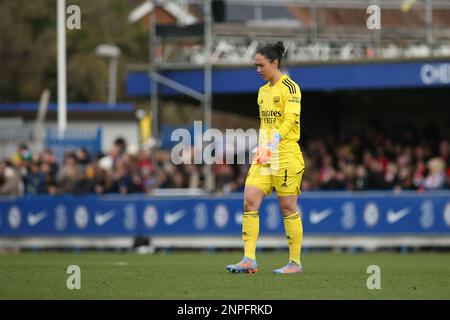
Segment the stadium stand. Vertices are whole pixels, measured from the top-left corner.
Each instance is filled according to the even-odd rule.
[[[406,126],[384,129],[375,126],[364,132],[316,137],[305,141],[303,151],[308,169],[303,182],[303,190],[341,190],[356,191],[379,190],[423,190],[450,189],[450,141],[448,136],[430,128],[423,130]],[[0,181],[1,194],[18,194],[22,189],[24,194],[66,194],[151,193],[154,189],[175,188],[202,188],[204,179],[202,165],[190,164],[174,165],[171,160],[171,150],[158,150],[156,167],[152,165],[150,148],[131,150],[123,139],[117,139],[107,154],[91,154],[84,147],[67,151],[61,164],[57,162],[50,149],[40,154],[34,154],[24,145],[20,145],[12,158],[3,160]],[[227,164],[225,160],[225,164],[214,164],[215,182],[215,192],[226,193],[243,191],[248,165]],[[401,134],[394,134],[400,130]]]

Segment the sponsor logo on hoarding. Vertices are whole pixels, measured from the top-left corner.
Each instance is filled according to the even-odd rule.
[[[409,208],[405,208],[398,211],[395,211],[391,209],[388,210],[387,215],[387,221],[389,224],[393,224],[395,223],[407,215],[411,212],[411,209]]]
[[[8,215],[8,220],[9,224],[12,229],[16,229],[20,226],[21,220],[21,213],[20,209],[16,206],[14,206],[10,208]]]
[[[277,204],[272,202],[266,206],[266,226],[269,230],[273,230],[277,229],[280,224],[280,215],[279,208]]]
[[[448,228],[449,226],[450,228],[450,202],[447,202],[447,203],[444,210],[443,217],[445,222]]]
[[[430,201],[426,201],[421,205],[420,209],[422,213],[420,217],[420,225],[423,229],[427,229],[431,228],[434,224],[435,218],[434,210],[434,206],[432,202]]]
[[[208,224],[208,220],[207,209],[206,205],[203,203],[198,203],[194,208],[194,217],[193,222],[194,228],[198,230],[202,230],[206,228]]]
[[[158,219],[158,214],[156,209],[155,206],[151,205],[150,205],[145,208],[143,217],[144,223],[148,228],[153,228],[156,226]]]
[[[84,206],[78,206],[75,212],[75,222],[78,228],[81,229],[82,229],[86,228],[89,220],[89,217],[87,208]]]
[[[379,212],[378,208],[376,204],[372,202],[371,202],[367,204],[364,210],[364,215],[363,213],[365,224],[369,227],[373,227],[378,223],[379,217]]]
[[[40,211],[35,214],[34,214],[31,212],[29,212],[27,217],[27,221],[30,226],[34,226],[36,225],[43,220],[47,215],[47,211],[45,210],[41,210],[43,211]]]
[[[325,219],[333,213],[333,211],[331,208],[327,208],[327,209],[320,211],[312,210],[310,214],[310,223],[313,224],[317,224],[324,220]]]
[[[101,226],[105,224],[112,219],[115,215],[115,214],[114,210],[110,210],[104,213],[98,212],[96,212],[95,217],[95,224],[99,226]]]
[[[55,216],[54,225],[56,230],[59,231],[64,231],[67,227],[67,210],[65,205],[59,204],[55,209]]]
[[[355,226],[357,217],[356,216],[354,203],[348,201],[343,204],[341,210],[342,208],[342,211],[341,224],[344,229],[349,230],[353,228]]]
[[[164,217],[164,222],[168,225],[172,225],[174,224],[185,216],[186,213],[184,209],[181,209],[173,213],[169,212],[171,211],[166,211]]]
[[[136,208],[134,204],[130,203],[128,203],[124,208],[124,212],[123,225],[126,230],[134,230],[136,227],[137,222],[136,213]]]
[[[227,225],[229,217],[228,211],[227,207],[223,204],[221,204],[217,206],[214,213],[214,221],[217,227],[219,228],[223,228]]]
[[[235,214],[235,223],[238,225],[242,225],[243,214],[242,211],[236,211]]]

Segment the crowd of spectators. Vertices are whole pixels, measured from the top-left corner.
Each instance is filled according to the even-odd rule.
[[[380,129],[370,128],[363,133],[336,135],[302,140],[302,149],[307,169],[303,178],[302,190],[348,190],[352,191],[375,190],[429,190],[450,188],[450,141],[435,132],[420,133],[412,128],[403,128],[393,132]],[[189,164],[175,165],[171,160],[171,150],[157,150],[155,166],[152,160],[152,150],[145,147],[131,150],[124,139],[118,137],[107,154],[92,155],[84,148],[66,151],[63,161],[58,161],[51,150],[46,150],[41,153],[33,153],[26,144],[21,144],[13,156],[0,162],[0,195],[72,194],[149,193],[154,189],[175,188],[203,188],[205,183],[205,167],[198,164]],[[249,164],[231,164],[223,163],[213,165],[211,169],[214,175],[214,190],[219,193],[242,192]]]
[[[409,126],[397,126],[389,130],[372,127],[368,128],[364,133],[336,136],[330,136],[320,139],[310,139],[306,144],[304,153],[307,165],[306,177],[302,186],[302,190],[347,190],[352,191],[375,190],[415,190],[419,191],[450,188],[450,140],[442,136],[436,129],[428,128],[421,131]]]

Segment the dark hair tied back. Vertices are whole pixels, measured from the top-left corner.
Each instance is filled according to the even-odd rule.
[[[265,56],[271,61],[278,60],[278,68],[280,67],[281,63],[281,61],[285,52],[285,48],[283,44],[283,42],[279,41],[274,45],[269,45],[261,48],[257,50],[257,53],[261,54]]]
[[[284,54],[285,50],[285,48],[283,44],[283,42],[279,41],[273,46],[277,53],[279,54],[280,58],[282,58]]]

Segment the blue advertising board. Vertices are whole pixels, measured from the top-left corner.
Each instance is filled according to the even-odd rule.
[[[125,196],[115,195],[99,197],[95,196],[77,197],[69,196],[61,197],[41,196],[12,199],[0,198],[0,236],[13,236],[118,235],[189,235],[202,236],[239,235],[241,231],[242,215],[242,194],[235,194],[228,196],[190,197],[176,197],[158,198],[146,196]],[[305,232],[311,235],[369,235],[373,236],[392,235],[450,235],[450,192],[439,192],[419,193],[411,192],[398,194],[382,192],[353,193],[343,192],[305,192],[299,199],[299,207]],[[277,235],[284,234],[284,225],[276,197],[270,196],[265,199],[260,209],[260,233],[266,235]]]
[[[283,68],[283,72],[288,73],[294,81],[298,83],[302,91],[341,90],[374,89],[415,88],[440,87],[450,86],[450,61],[437,61],[379,62],[351,63],[287,66]],[[254,67],[231,67],[227,68],[213,68],[212,85],[213,94],[257,93],[258,88],[265,83],[256,72]],[[164,76],[200,92],[204,92],[204,73],[202,69],[184,70],[162,71]],[[129,72],[127,79],[127,96],[150,96],[151,81],[147,71]],[[180,93],[162,85],[159,92],[164,95],[176,95]]]

